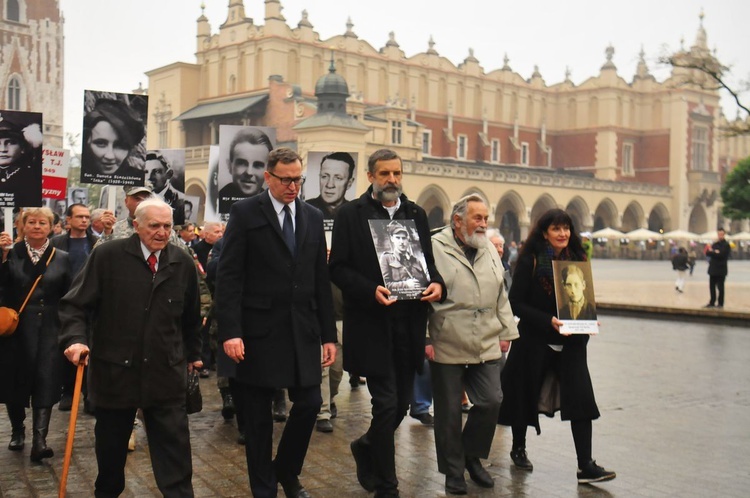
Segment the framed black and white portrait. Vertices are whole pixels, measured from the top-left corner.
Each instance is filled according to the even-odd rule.
[[[148,104],[147,95],[127,94],[84,90],[84,112],[80,182],[85,183],[129,186],[144,185],[144,167],[146,155],[146,146],[145,142]]]
[[[306,179],[303,188],[304,200],[322,211],[326,221],[325,230],[332,230],[333,222],[336,213],[339,208],[356,197],[357,153],[337,151],[339,152],[308,152],[307,158]]]
[[[42,143],[43,139],[42,126],[42,113],[37,113],[0,110],[0,207],[38,207],[42,205]]]
[[[185,201],[185,149],[159,149],[157,150],[149,150],[146,155],[145,168],[145,184],[151,187],[155,195],[163,200],[173,208],[173,225],[182,225],[185,221],[184,207]]]

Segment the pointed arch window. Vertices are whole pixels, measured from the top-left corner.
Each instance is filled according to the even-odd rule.
[[[19,79],[15,76],[10,79],[7,90],[7,108],[10,110],[21,110],[21,93],[22,87]]]
[[[6,19],[10,21],[20,22],[20,8],[18,0],[6,0],[7,9],[6,12]]]

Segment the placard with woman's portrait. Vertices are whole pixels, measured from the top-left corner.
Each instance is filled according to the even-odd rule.
[[[0,115],[0,207],[37,207],[42,205],[42,143],[43,139],[42,126],[42,113],[37,113],[1,110]]]
[[[84,94],[84,115],[80,182],[86,183],[131,186],[144,185],[144,168],[146,153],[146,129],[148,102],[148,97],[144,95],[126,94],[86,90]]]

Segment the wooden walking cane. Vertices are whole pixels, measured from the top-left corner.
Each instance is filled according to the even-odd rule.
[[[60,481],[59,498],[65,498],[66,494],[66,487],[68,474],[71,461],[79,404],[86,358],[89,352],[85,351],[80,354],[77,370],[70,417],[69,426],[64,458],[62,474]]]

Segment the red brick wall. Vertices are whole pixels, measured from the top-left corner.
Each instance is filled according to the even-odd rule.
[[[60,19],[60,14],[57,0],[29,0],[26,2],[27,8],[27,20],[38,19],[48,19],[54,22],[58,22]],[[3,12],[5,8],[5,0],[2,3]]]
[[[547,144],[552,147],[552,165],[556,168],[563,168],[587,166],[594,166],[596,163],[596,132],[582,132],[559,135],[547,135]]]

